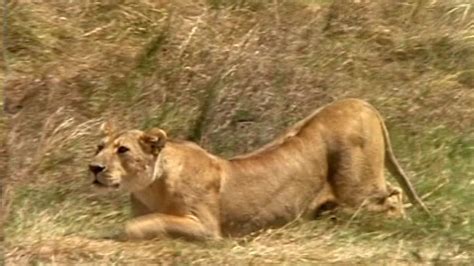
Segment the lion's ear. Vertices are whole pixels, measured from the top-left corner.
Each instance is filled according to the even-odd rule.
[[[145,132],[141,138],[142,142],[149,148],[152,154],[157,155],[165,145],[167,139],[167,135],[165,131],[161,129],[157,128],[153,128]]]
[[[100,129],[101,134],[102,134],[105,136],[110,136],[116,133],[116,128],[115,124],[111,119],[107,120],[103,123],[101,124]]]

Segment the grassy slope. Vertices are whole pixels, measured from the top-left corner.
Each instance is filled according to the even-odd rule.
[[[345,1],[274,1],[253,1],[181,1],[177,3],[136,1],[132,5],[113,0],[107,4],[89,1],[66,4],[61,2],[11,3],[8,21],[10,30],[8,50],[11,72],[7,80],[6,109],[17,114],[9,116],[8,130],[1,124],[9,148],[9,176],[6,203],[10,210],[5,229],[6,258],[11,262],[111,262],[164,261],[206,263],[305,263],[402,263],[439,262],[466,263],[474,258],[474,212],[472,208],[474,134],[472,130],[473,119],[474,53],[471,6],[468,1],[455,5],[437,4],[425,6],[413,19],[409,15],[416,1],[351,4]],[[118,230],[127,216],[127,198],[123,195],[94,195],[90,191],[83,165],[94,148],[97,126],[104,117],[117,117],[125,127],[164,127],[171,135],[194,140],[213,152],[226,156],[250,150],[266,142],[282,129],[327,102],[349,96],[367,99],[379,108],[387,120],[397,155],[435,216],[429,220],[416,210],[410,210],[411,221],[389,221],[370,216],[326,218],[308,223],[295,222],[283,228],[243,238],[201,244],[170,240],[135,243],[121,243],[103,238]]]

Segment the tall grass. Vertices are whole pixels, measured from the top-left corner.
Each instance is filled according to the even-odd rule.
[[[4,242],[7,263],[147,263],[247,264],[274,263],[365,264],[468,263],[474,259],[472,192],[474,177],[473,92],[474,41],[472,2],[466,1],[281,1],[253,1],[84,1],[71,3],[62,1],[9,1],[8,26],[9,75],[4,78],[8,106],[15,114],[0,118],[0,138],[5,141],[9,157],[1,162],[8,165],[7,192],[3,204],[8,211]],[[310,222],[296,221],[279,229],[265,230],[250,236],[217,242],[195,243],[166,239],[136,243],[121,242],[115,239],[128,215],[128,196],[120,194],[98,195],[91,192],[85,166],[96,144],[98,126],[105,118],[115,118],[123,128],[162,127],[173,137],[196,141],[210,151],[226,157],[251,150],[270,140],[283,129],[329,101],[347,97],[359,97],[373,103],[387,120],[397,156],[435,217],[429,220],[415,209],[409,208],[410,221],[390,220],[363,213],[351,218],[340,214]]]

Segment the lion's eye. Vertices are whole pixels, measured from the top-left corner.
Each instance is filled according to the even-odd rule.
[[[128,148],[124,146],[120,146],[117,150],[117,153],[122,154],[127,152],[128,150],[129,152],[129,148]]]
[[[102,149],[103,151],[104,145],[103,144],[99,144],[97,147],[96,154],[98,154]]]

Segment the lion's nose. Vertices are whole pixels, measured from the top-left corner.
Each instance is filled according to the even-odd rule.
[[[90,164],[89,167],[90,171],[96,175],[100,173],[105,170],[105,166],[98,164]]]

